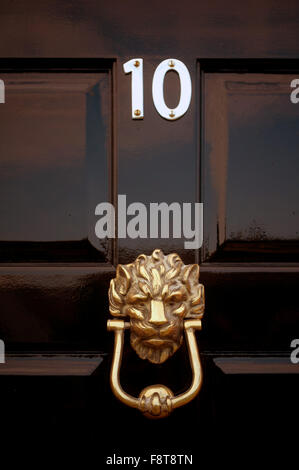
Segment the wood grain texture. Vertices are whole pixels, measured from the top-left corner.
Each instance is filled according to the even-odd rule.
[[[214,360],[215,365],[220,368],[223,373],[228,374],[299,374],[299,364],[293,364],[290,360],[290,358],[282,357],[216,357]]]
[[[298,35],[299,3],[295,0],[279,1],[271,0],[244,2],[230,0],[224,3],[220,0],[214,0],[210,2],[188,0],[184,2],[177,0],[167,0],[162,3],[157,0],[147,3],[136,0],[113,0],[104,3],[99,0],[82,0],[66,2],[31,0],[25,3],[21,0],[16,0],[13,4],[8,0],[2,0],[1,5],[1,33],[6,39],[0,43],[0,57],[119,57],[130,56],[137,57],[147,54],[170,57],[175,50],[178,57],[195,56],[205,58],[246,57],[298,57],[299,49]]]
[[[50,354],[48,355],[6,355],[6,361],[4,364],[0,364],[0,376],[83,376],[91,376],[103,361],[103,355],[68,355]]]

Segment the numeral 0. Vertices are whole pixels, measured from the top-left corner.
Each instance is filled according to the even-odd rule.
[[[152,90],[153,102],[158,113],[164,118],[171,121],[176,120],[183,116],[187,111],[190,105],[192,93],[192,85],[189,71],[184,63],[177,59],[166,59],[160,63],[156,69],[153,77]],[[143,119],[144,115],[143,102],[143,95],[144,91],[143,86],[143,59],[139,58],[135,58],[125,63],[123,66],[125,73],[132,73],[131,85],[132,107],[132,119]],[[180,81],[180,98],[177,107],[173,109],[168,108],[165,102],[163,85],[166,73],[172,70],[178,73]]]

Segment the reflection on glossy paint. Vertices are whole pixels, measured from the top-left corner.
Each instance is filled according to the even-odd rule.
[[[205,132],[205,147],[206,182],[205,197],[207,217],[206,221],[208,244],[207,249],[210,253],[216,250],[216,242],[226,253],[232,248],[236,253],[236,245],[228,242],[233,241],[255,242],[255,252],[267,252],[280,257],[288,253],[289,261],[296,261],[298,248],[294,249],[294,243],[287,248],[286,242],[299,240],[299,214],[297,207],[299,196],[298,176],[299,168],[298,152],[299,142],[298,126],[299,118],[299,108],[291,104],[289,98],[289,85],[293,76],[288,75],[238,74],[207,74],[206,79]],[[258,241],[272,242],[267,249],[265,245],[256,245]],[[212,211],[218,207],[216,220]],[[249,245],[243,245],[243,249],[249,249]],[[225,108],[221,107],[222,102],[226,103]],[[212,151],[216,149],[216,157]],[[238,253],[242,251],[239,245]],[[226,141],[222,142],[225,134]]]
[[[0,108],[1,139],[0,144],[0,256],[2,261],[90,260],[102,259],[103,247],[100,241],[94,237],[93,224],[89,228],[95,202],[107,199],[108,149],[107,145],[109,117],[109,82],[107,73],[28,73],[18,74],[14,73],[1,75],[6,84],[6,104]]]
[[[215,206],[209,207],[209,211],[214,211],[217,222],[217,245],[222,244],[225,239],[226,209],[227,175],[227,167],[229,147],[228,139],[229,140],[227,121],[226,119],[227,113],[227,96],[225,92],[222,79],[214,75],[212,82],[206,81],[206,106],[207,120],[212,116],[213,125],[209,126],[207,121],[205,144],[210,166],[210,174],[211,184],[215,193]],[[216,129],[217,137],[215,134]]]

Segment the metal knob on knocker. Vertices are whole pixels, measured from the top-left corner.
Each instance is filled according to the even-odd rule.
[[[108,319],[107,326],[108,331],[114,331],[115,337],[113,357],[110,378],[111,388],[116,397],[127,405],[140,410],[146,417],[155,418],[167,417],[173,410],[190,402],[198,393],[202,385],[202,368],[194,331],[201,329],[201,322],[204,312],[204,286],[198,282],[199,272],[199,266],[195,264],[185,265],[177,254],[164,255],[161,250],[155,250],[151,256],[141,255],[132,263],[125,265],[118,265],[115,278],[111,280],[109,291],[110,313],[118,319]],[[142,390],[138,397],[131,396],[122,389],[119,377],[123,351],[124,339],[124,333],[126,329],[130,329],[130,343],[140,358],[148,360],[154,364],[161,364],[174,354],[181,345],[185,334],[191,368],[193,375],[190,387],[184,392],[176,396],[169,388],[162,384],[151,385]]]

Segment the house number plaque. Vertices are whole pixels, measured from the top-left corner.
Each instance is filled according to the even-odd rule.
[[[170,58],[161,62],[156,69],[153,76],[152,87],[152,96],[154,105],[160,116],[167,120],[173,121],[182,117],[187,111],[190,105],[192,93],[192,86],[190,74],[185,64],[178,59]],[[143,96],[144,92],[143,77],[143,58],[135,58],[126,62],[123,66],[124,72],[132,74],[131,85],[132,119],[143,119],[144,115],[144,109]],[[180,95],[178,104],[175,109],[170,109],[165,102],[163,89],[165,76],[170,71],[174,71],[178,74],[180,82]]]

